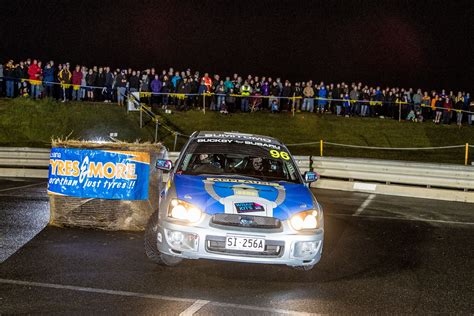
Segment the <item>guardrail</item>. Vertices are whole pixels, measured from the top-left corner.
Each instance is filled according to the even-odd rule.
[[[370,159],[345,158],[310,156],[293,156],[301,171],[314,170],[320,174],[320,180],[312,184],[312,187],[319,188],[376,193],[393,195],[467,202],[474,203],[474,166],[469,166],[380,160]],[[0,177],[22,177],[47,178],[49,159],[49,149],[25,148],[0,148]],[[178,152],[169,152],[169,159],[176,160],[179,154]],[[166,181],[166,175],[162,178]]]
[[[49,163],[50,149],[20,147],[22,148],[14,147],[0,147],[0,177],[18,177],[41,178],[48,178],[48,167]]]

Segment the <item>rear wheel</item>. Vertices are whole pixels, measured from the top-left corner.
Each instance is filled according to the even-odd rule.
[[[161,265],[170,266],[175,266],[179,264],[183,259],[161,253],[157,247],[157,229],[158,225],[157,221],[158,219],[158,215],[156,211],[150,218],[147,224],[145,231],[145,237],[144,244],[145,252],[148,258],[154,262]]]

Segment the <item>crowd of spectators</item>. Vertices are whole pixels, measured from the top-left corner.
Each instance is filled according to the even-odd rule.
[[[471,125],[474,118],[474,105],[468,92],[440,91],[425,91],[409,88],[370,86],[360,83],[329,83],[312,81],[292,82],[278,78],[250,75],[243,77],[236,73],[225,77],[216,74],[212,76],[188,69],[184,71],[178,71],[171,68],[159,72],[152,68],[144,70],[124,69],[111,69],[111,67],[89,67],[77,65],[73,67],[68,63],[56,65],[54,61],[43,62],[36,60],[29,59],[17,63],[10,59],[5,65],[0,65],[0,95],[12,98],[20,96],[36,99],[45,97],[54,98],[65,102],[69,101],[116,102],[123,106],[126,96],[134,92],[147,92],[142,95],[150,104],[164,108],[173,107],[177,110],[186,110],[205,106],[212,110],[223,113],[236,112],[268,111],[273,113],[284,112],[315,112],[321,115],[329,113],[339,116],[379,117],[417,121],[432,121],[437,124],[449,124],[454,121],[460,126],[464,123]]]

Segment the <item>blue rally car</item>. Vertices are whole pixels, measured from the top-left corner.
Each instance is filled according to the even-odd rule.
[[[308,187],[309,183],[317,180],[317,174],[311,171],[301,175],[295,162],[284,144],[271,137],[231,132],[194,132],[174,165],[170,160],[159,160],[155,166],[170,173],[158,210],[150,217],[145,234],[145,250],[148,257],[159,264],[173,266],[185,259],[206,259],[271,264],[282,264],[309,271],[320,260],[323,248],[324,224],[322,208]]]

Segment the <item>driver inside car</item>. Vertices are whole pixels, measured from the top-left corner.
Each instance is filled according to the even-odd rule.
[[[205,173],[208,172],[212,173],[218,171],[218,172],[222,172],[222,166],[219,159],[218,155],[217,155],[202,153],[203,154],[199,154],[199,155],[194,163],[193,170],[195,172]]]

